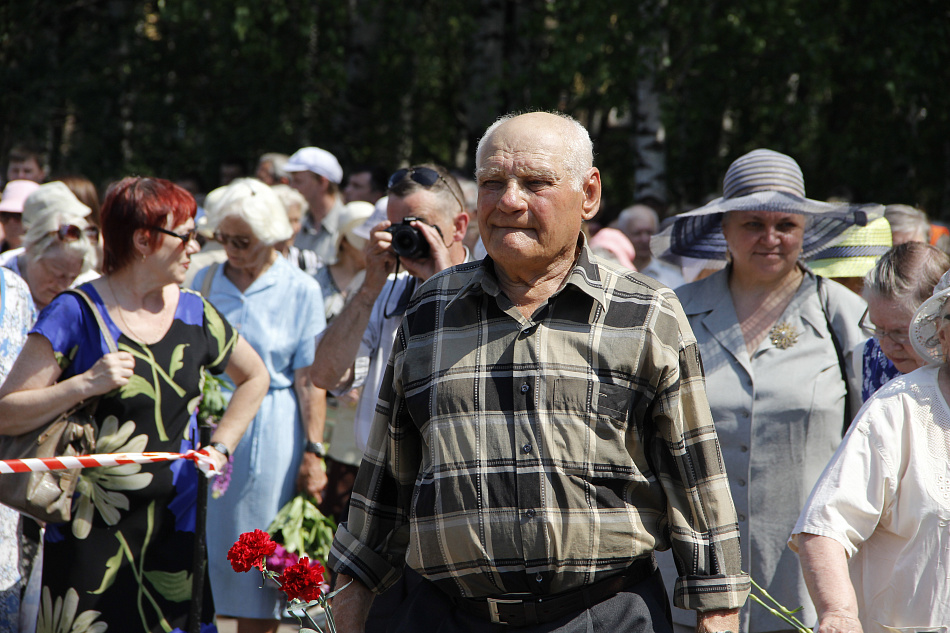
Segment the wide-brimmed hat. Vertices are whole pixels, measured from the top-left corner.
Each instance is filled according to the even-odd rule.
[[[348,203],[339,211],[338,222],[338,232],[336,240],[337,251],[343,239],[346,238],[348,242],[358,250],[362,250],[368,238],[361,236],[357,231],[375,212],[374,204],[363,201],[353,201]]]
[[[941,324],[941,313],[947,300],[950,296],[950,271],[946,271],[934,288],[932,296],[919,306],[912,319],[909,328],[910,339],[913,347],[920,357],[930,364],[940,364],[948,361],[937,337],[937,332]]]
[[[55,181],[38,186],[25,200],[23,206],[23,223],[28,231],[35,226],[43,233],[54,231],[62,224],[75,223],[76,220],[85,218],[91,213],[91,209],[80,201],[62,181]]]
[[[806,198],[802,171],[796,161],[789,156],[767,149],[757,149],[735,160],[727,170],[723,183],[723,195],[700,208],[675,216],[663,230],[651,239],[651,250],[655,255],[670,262],[679,263],[682,256],[700,259],[726,259],[727,245],[721,227],[723,214],[733,211],[765,211],[802,214],[811,216],[804,233],[802,257],[807,259],[838,240],[846,229],[854,225],[862,226],[883,214],[883,205],[855,205],[844,203],[827,203]]]
[[[373,228],[382,222],[388,219],[387,212],[388,196],[384,196],[375,203],[373,212],[363,223],[352,230],[352,234],[365,240],[370,238]]]
[[[882,217],[874,220],[865,226],[852,226],[843,233],[841,240],[817,253],[807,264],[815,273],[830,278],[863,277],[874,268],[878,261],[892,246],[892,235],[890,225],[887,219]]]

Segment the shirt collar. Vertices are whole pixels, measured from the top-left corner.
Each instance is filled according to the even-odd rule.
[[[335,234],[338,230],[339,222],[339,214],[343,206],[341,198],[337,197],[334,205],[326,214],[321,222],[319,228],[315,225],[313,217],[309,212],[305,213],[301,225],[301,232],[307,234],[317,234],[323,231]]]
[[[552,296],[557,296],[568,286],[572,286],[594,299],[606,310],[608,303],[607,296],[604,289],[601,270],[588,246],[586,236],[582,233],[578,239],[579,253],[572,269],[565,279],[561,286]],[[456,300],[477,292],[482,292],[496,298],[501,290],[494,267],[494,261],[487,254],[471,277],[448,303],[445,308],[450,307]]]

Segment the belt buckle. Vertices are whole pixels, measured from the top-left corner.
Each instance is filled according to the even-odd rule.
[[[489,610],[490,618],[491,622],[495,624],[508,624],[508,622],[501,620],[498,608],[498,604],[523,604],[524,600],[514,599],[503,599],[487,598],[487,602]]]

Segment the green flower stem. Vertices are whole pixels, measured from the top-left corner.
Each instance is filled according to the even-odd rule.
[[[757,596],[750,593],[750,598],[774,615],[791,625],[800,633],[810,633],[811,630],[804,627],[800,621],[793,617],[791,618],[787,616],[783,613],[767,605]]]
[[[800,607],[794,610],[790,610],[782,605],[763,588],[750,577],[750,581],[754,589],[760,592],[772,603],[778,608],[776,609],[768,605],[751,591],[749,597],[764,608],[777,617],[790,624],[800,633],[811,633],[811,629],[808,628],[793,615],[804,608]]]

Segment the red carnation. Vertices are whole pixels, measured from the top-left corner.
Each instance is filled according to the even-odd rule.
[[[248,572],[253,566],[263,571],[265,558],[274,553],[277,545],[266,532],[257,529],[252,532],[248,532],[241,534],[238,541],[232,546],[227,555],[233,569],[237,572]]]
[[[281,590],[286,594],[289,600],[297,599],[308,602],[318,599],[321,594],[321,586],[323,582],[324,567],[317,561],[311,563],[308,557],[301,557],[297,563],[287,568],[277,579],[281,586]]]

